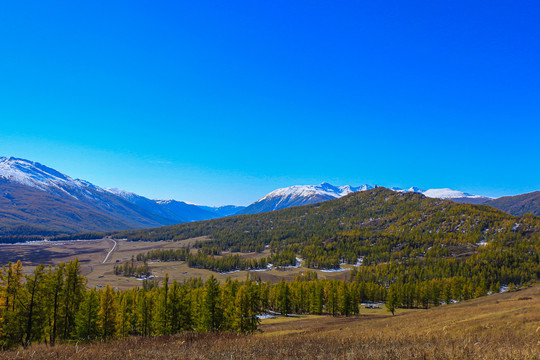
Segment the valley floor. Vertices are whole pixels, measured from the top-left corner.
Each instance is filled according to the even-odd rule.
[[[42,344],[23,349],[0,353],[0,359],[204,359],[528,359],[540,359],[540,285],[522,291],[492,295],[457,304],[425,310],[398,310],[396,316],[391,316],[383,310],[362,309],[360,317],[301,316],[281,317],[263,320],[260,333],[245,336],[233,334],[198,334],[192,333],[169,337],[147,338],[134,337],[107,343],[48,346]]]
[[[162,241],[150,242],[140,241],[130,242],[123,240],[102,239],[98,240],[33,242],[0,246],[0,266],[5,265],[10,261],[15,262],[20,259],[26,274],[32,273],[37,265],[42,264],[53,266],[78,259],[81,265],[82,274],[87,278],[87,287],[92,288],[102,288],[107,284],[115,288],[123,290],[141,286],[142,282],[134,277],[118,276],[114,274],[114,264],[123,264],[139,254],[154,250],[178,249],[191,245],[196,241],[206,241],[205,237],[176,241]],[[205,269],[190,268],[185,261],[172,261],[168,262],[150,261],[151,274],[161,281],[167,273],[171,281],[175,280],[181,282],[191,278],[201,278],[205,280],[212,276],[223,282],[230,278],[234,280],[246,280],[249,271],[239,271],[223,274]],[[278,282],[282,279],[289,281],[302,272],[309,270],[315,271],[304,267],[292,267],[287,269],[254,272],[263,281]],[[352,266],[348,265],[346,271],[336,272],[317,271],[319,279],[349,279]],[[247,259],[265,257],[270,255],[270,250],[259,253],[236,253]],[[227,251],[222,255],[229,255]]]

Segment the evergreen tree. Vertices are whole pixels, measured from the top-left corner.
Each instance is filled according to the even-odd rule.
[[[203,314],[203,326],[206,331],[216,331],[222,328],[223,322],[223,316],[221,304],[221,293],[220,289],[219,284],[216,278],[212,275],[205,283],[204,303]]]
[[[124,293],[119,295],[120,299],[117,314],[117,319],[118,337],[125,338],[133,332],[134,322],[134,317],[135,317],[133,305],[134,305],[134,300],[133,291],[125,291]]]
[[[64,339],[70,339],[74,333],[75,327],[75,317],[84,298],[86,279],[81,275],[80,266],[77,258],[66,265],[66,274],[62,307],[63,313],[63,325],[64,327],[62,337]]]
[[[55,268],[51,275],[49,277],[49,283],[47,286],[49,290],[48,296],[50,300],[50,305],[49,312],[50,316],[49,321],[50,332],[49,339],[51,346],[55,345],[57,334],[57,330],[62,327],[58,324],[61,318],[60,309],[60,305],[63,301],[64,291],[64,278],[65,264],[61,264]]]
[[[100,304],[99,297],[95,289],[93,289],[86,292],[84,300],[76,317],[75,324],[76,322],[76,334],[78,339],[89,341],[94,340],[100,337],[100,332],[98,322],[98,315],[100,308]]]
[[[391,286],[388,292],[388,298],[386,303],[386,307],[388,311],[392,313],[392,315],[395,315],[395,311],[398,304],[398,302],[397,304],[398,298],[396,288],[395,286]]]
[[[114,337],[116,333],[116,310],[115,295],[112,289],[109,285],[106,285],[105,290],[101,294],[100,308],[98,314],[101,333],[104,339],[108,340]]]
[[[279,295],[278,299],[279,309],[282,315],[288,315],[291,311],[291,294],[289,285],[284,281],[282,280],[279,284]]]
[[[24,346],[28,346],[32,340],[41,340],[44,335],[45,315],[45,291],[44,266],[40,265],[34,270],[33,275],[26,277],[26,288],[24,305],[22,314],[25,320],[25,336],[23,344]]]

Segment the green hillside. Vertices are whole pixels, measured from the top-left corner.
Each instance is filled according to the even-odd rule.
[[[456,203],[437,199],[430,199],[415,193],[397,193],[384,188],[377,188],[368,191],[355,193],[343,198],[312,205],[290,208],[279,211],[163,227],[154,229],[118,232],[113,236],[136,241],[179,240],[202,236],[209,236],[212,241],[196,244],[207,254],[217,254],[221,251],[243,252],[262,251],[268,246],[274,254],[284,254],[289,260],[291,252],[304,259],[306,266],[313,268],[337,268],[341,262],[353,264],[363,257],[363,265],[381,264],[393,260],[402,262],[430,258],[458,258],[471,256],[482,250],[499,246],[505,247],[526,240],[537,239],[540,231],[540,218],[533,216],[515,217],[488,206]]]

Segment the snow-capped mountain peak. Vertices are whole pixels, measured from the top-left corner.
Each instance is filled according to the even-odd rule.
[[[285,188],[281,188],[273,191],[262,198],[258,202],[278,197],[296,197],[327,196],[333,198],[338,198],[353,192],[371,189],[372,187],[368,185],[364,185],[357,187],[353,187],[349,185],[337,187],[328,183],[324,182],[319,185],[297,185]]]
[[[112,188],[105,188],[104,190],[110,193],[125,199],[128,200],[132,199],[139,196],[140,195],[135,194],[135,193],[124,190],[114,187]]]
[[[404,189],[397,187],[390,187],[389,189],[393,191],[400,192],[404,193],[405,192],[423,193],[425,191],[417,187],[413,186],[408,189]]]
[[[458,198],[482,198],[483,196],[478,195],[474,195],[457,190],[453,190],[448,188],[443,188],[439,189],[430,189],[422,192],[426,197],[435,198],[447,199]]]
[[[281,188],[273,191],[238,213],[243,214],[257,213],[267,211],[277,210],[289,207],[316,203],[327,200],[339,198],[357,191],[364,191],[372,188],[372,186],[366,184],[358,187],[353,187],[349,185],[341,186],[335,186],[326,182],[316,185],[297,185],[285,188]]]
[[[102,189],[86,181],[72,178],[58,171],[43,165],[39,163],[23,159],[12,157],[0,157],[0,177],[12,182],[18,183],[27,186],[46,192],[60,193],[66,193],[73,197],[78,198],[73,190],[83,191],[84,195],[87,196],[86,188],[90,188],[94,190],[103,191]]]

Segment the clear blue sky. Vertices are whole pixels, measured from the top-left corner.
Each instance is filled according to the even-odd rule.
[[[540,4],[536,1],[265,1],[3,1],[0,7],[0,155],[28,158],[103,187],[118,187],[153,198],[172,198],[205,204],[247,204],[278,187],[322,182],[429,188],[448,187],[485,195],[498,196],[540,190]]]

